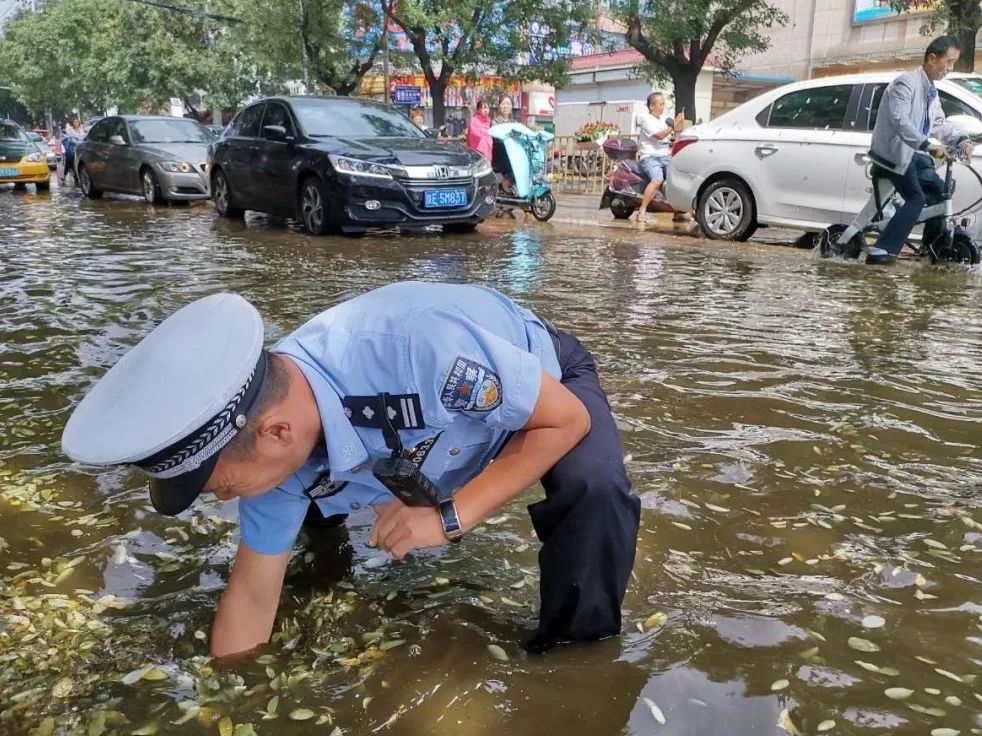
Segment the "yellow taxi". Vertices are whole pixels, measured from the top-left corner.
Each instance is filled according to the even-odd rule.
[[[0,185],[11,183],[17,188],[21,188],[30,183],[35,184],[38,191],[44,191],[50,189],[50,173],[44,152],[40,150],[17,123],[9,120],[0,120]]]

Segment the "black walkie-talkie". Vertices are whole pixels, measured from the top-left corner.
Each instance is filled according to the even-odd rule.
[[[418,465],[409,458],[388,415],[387,399],[388,394],[379,394],[379,409],[382,413],[382,430],[386,445],[392,452],[391,456],[376,461],[372,471],[375,478],[406,505],[413,506],[425,506],[438,507],[440,500],[439,489],[427,478]]]

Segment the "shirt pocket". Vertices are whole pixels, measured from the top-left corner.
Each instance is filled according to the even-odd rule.
[[[488,449],[493,439],[494,432],[482,423],[474,422],[475,426],[457,428],[452,425],[442,433],[422,465],[422,470],[434,480],[444,474],[469,468],[475,471],[480,470],[476,466]]]

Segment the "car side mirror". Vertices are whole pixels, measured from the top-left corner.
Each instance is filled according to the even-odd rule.
[[[126,145],[126,142],[122,136],[116,134],[109,137],[109,143],[116,145]]]
[[[286,128],[280,125],[267,125],[263,127],[263,136],[270,140],[280,142],[286,142],[294,140],[292,136],[288,136]]]

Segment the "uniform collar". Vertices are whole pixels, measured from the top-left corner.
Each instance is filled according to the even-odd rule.
[[[332,480],[336,473],[349,471],[365,462],[369,456],[364,444],[347,418],[338,393],[327,376],[301,358],[289,352],[284,353],[293,360],[303,373],[307,380],[315,397],[325,437],[325,443]]]

